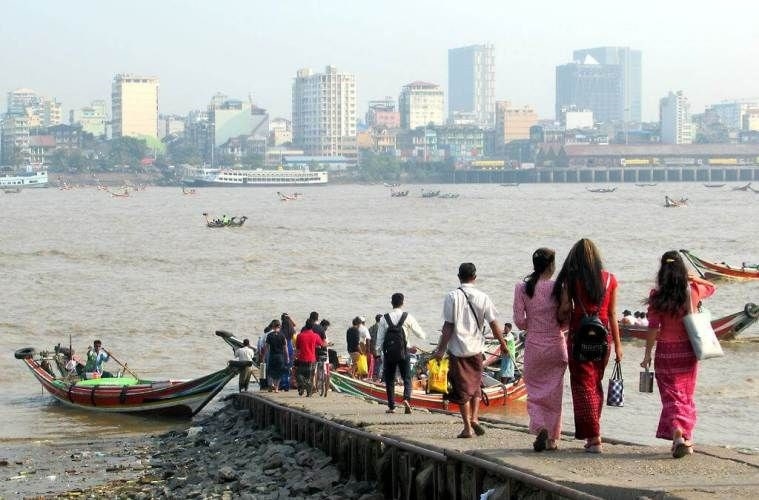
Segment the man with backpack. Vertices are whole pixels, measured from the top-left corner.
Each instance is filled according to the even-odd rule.
[[[387,413],[395,413],[395,380],[396,368],[400,373],[404,387],[402,404],[406,414],[411,413],[411,379],[408,349],[408,338],[410,333],[422,339],[426,339],[426,334],[419,325],[415,318],[402,310],[404,303],[404,294],[395,292],[391,297],[392,311],[383,315],[378,324],[376,346],[376,354],[383,356],[383,375],[386,388],[388,407]]]
[[[450,400],[459,405],[465,429],[456,437],[467,438],[484,434],[484,428],[479,424],[478,416],[481,393],[483,359],[482,354],[485,348],[484,328],[488,324],[494,336],[500,343],[502,352],[507,352],[508,348],[501,325],[497,318],[498,312],[489,296],[475,287],[476,269],[474,263],[463,263],[459,266],[458,277],[461,285],[445,297],[443,314],[444,322],[438,346],[432,356],[441,360],[447,351],[450,355],[449,366],[449,375],[453,389]]]

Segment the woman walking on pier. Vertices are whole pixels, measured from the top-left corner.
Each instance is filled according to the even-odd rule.
[[[610,353],[610,346],[613,341],[617,362],[622,360],[622,350],[616,312],[616,300],[617,280],[613,274],[604,270],[600,254],[596,246],[591,240],[583,238],[573,245],[557,277],[552,294],[559,302],[558,319],[560,323],[569,322],[569,331],[567,346],[569,357],[570,384],[572,393],[576,438],[585,440],[585,450],[590,453],[601,453],[602,449],[600,426],[600,419],[603,406],[603,392],[602,381]],[[573,352],[580,328],[580,323],[586,311],[597,315],[607,331],[605,354],[599,359],[591,360],[578,359]]]
[[[689,313],[689,299],[695,307],[701,299],[711,296],[716,287],[710,282],[687,273],[685,265],[678,251],[668,251],[662,255],[657,276],[657,287],[652,289],[647,300],[648,308],[649,327],[645,353],[641,366],[645,368],[650,366],[652,348],[656,345],[654,363],[655,375],[662,403],[662,408],[656,437],[672,441],[672,453],[674,458],[681,458],[693,452],[692,443],[693,431],[696,421],[696,410],[694,396],[698,367],[698,363],[683,323],[683,317]]]
[[[535,451],[556,450],[561,432],[563,383],[568,361],[565,335],[557,319],[558,302],[552,294],[554,282],[551,278],[555,270],[555,252],[547,248],[539,248],[532,254],[533,271],[523,282],[516,285],[514,294],[513,317],[518,328],[526,331],[523,373],[527,390],[527,409],[530,419],[530,431],[538,436],[533,445]]]

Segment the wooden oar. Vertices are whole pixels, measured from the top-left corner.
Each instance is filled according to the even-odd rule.
[[[126,364],[121,363],[111,352],[104,349],[103,348],[108,355],[110,359],[112,359],[125,369],[124,370],[131,374],[132,376],[138,380],[140,380],[140,377],[138,376],[132,371],[128,368]]]

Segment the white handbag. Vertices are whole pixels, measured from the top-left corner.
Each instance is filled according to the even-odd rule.
[[[688,336],[697,359],[701,360],[725,356],[711,323],[711,313],[699,311],[694,313],[690,288],[688,284],[687,292],[689,312],[683,319]]]

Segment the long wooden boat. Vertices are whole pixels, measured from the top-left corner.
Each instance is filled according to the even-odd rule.
[[[618,187],[610,187],[594,188],[590,188],[586,187],[586,190],[590,192],[597,193],[611,193],[616,191]]]
[[[732,191],[748,191],[751,187],[751,182],[741,186],[737,186],[732,188]]]
[[[340,392],[372,400],[383,403],[387,403],[387,398],[385,384],[381,382],[355,379],[338,371],[334,371],[330,373],[331,386]],[[480,403],[481,409],[500,404],[505,404],[506,401],[521,399],[526,396],[526,388],[522,378],[508,384],[502,384],[490,376],[483,376],[485,385],[482,389],[482,397]],[[412,391],[410,404],[414,407],[424,408],[455,412],[459,410],[459,406],[455,403],[447,400],[442,394],[427,393],[417,384]],[[400,402],[403,398],[403,385],[395,385],[395,392],[396,401]]]
[[[665,195],[665,198],[664,207],[687,207],[688,198],[682,198],[678,200],[676,200]]]
[[[728,340],[732,339],[747,328],[755,323],[759,317],[759,306],[753,303],[747,303],[741,311],[719,318],[712,320],[711,323],[717,337],[721,340]],[[619,324],[620,332],[623,338],[629,338],[646,339],[648,328],[644,326],[634,325],[625,325]]]
[[[739,267],[734,267],[724,263],[716,263],[704,260],[696,256],[686,249],[679,250],[687,260],[708,279],[722,279],[745,280],[759,279],[759,270],[755,267],[742,265]]]
[[[232,361],[223,369],[192,380],[147,380],[121,376],[113,378],[95,378],[81,381],[77,375],[70,376],[65,368],[69,351],[59,346],[53,350],[37,353],[34,348],[19,349],[15,353],[16,358],[22,360],[45,390],[64,405],[85,410],[112,413],[154,413],[182,417],[191,417],[197,413],[216,396],[231,379],[244,367],[251,363]]]

